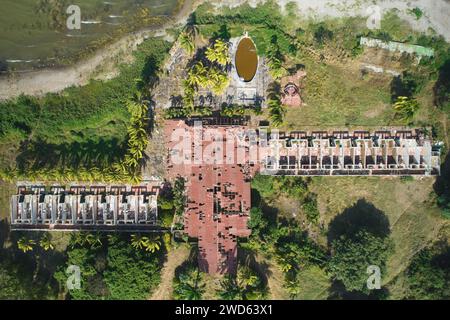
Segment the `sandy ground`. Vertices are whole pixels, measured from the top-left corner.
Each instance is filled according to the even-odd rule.
[[[116,42],[99,51],[89,59],[80,62],[73,66],[59,69],[48,69],[31,72],[14,74],[7,77],[0,78],[0,100],[15,97],[22,93],[30,95],[40,95],[50,92],[57,92],[74,85],[82,85],[95,76],[102,67],[121,53],[129,54],[133,50],[149,36],[165,36],[168,28],[184,23],[190,14],[203,0],[186,0],[182,9],[169,23],[157,29],[149,29],[140,31],[122,38]],[[380,7],[382,12],[390,9],[397,8],[401,17],[408,21],[415,30],[426,31],[430,28],[450,41],[450,0],[343,0],[295,0],[301,16],[311,17],[319,20],[329,17],[356,16],[368,16],[367,8],[374,4]],[[212,0],[218,6],[236,6],[242,3],[246,0]],[[407,10],[416,7],[420,7],[425,14],[418,22]],[[265,0],[249,0],[250,5],[256,5]],[[279,0],[281,6],[293,0]],[[108,76],[114,76],[113,72]]]
[[[188,259],[190,251],[189,247],[181,244],[178,248],[174,248],[168,252],[166,261],[163,266],[161,273],[161,282],[150,298],[152,300],[168,300],[172,299],[172,291],[173,289],[172,282],[175,275],[175,269],[185,261]]]
[[[450,0],[278,0],[279,4],[284,7],[288,2],[296,2],[300,16],[321,20],[329,17],[360,16],[370,16],[367,11],[370,6],[378,6],[382,13],[391,9],[398,9],[399,16],[410,23],[411,27],[415,30],[424,32],[431,28],[438,34],[444,36],[447,41],[450,41]],[[214,1],[219,6],[236,6],[246,1],[246,0],[222,0],[218,1]],[[420,8],[424,13],[423,17],[419,20],[407,12],[407,11],[416,7]],[[255,6],[259,3],[264,2],[264,0],[248,0],[251,5]]]

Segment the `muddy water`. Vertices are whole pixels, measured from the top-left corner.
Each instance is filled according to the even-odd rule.
[[[100,47],[103,42],[121,36],[125,30],[134,30],[146,28],[165,21],[177,13],[179,0],[88,0],[66,1],[59,0],[45,1],[17,0],[1,0],[0,19],[0,72],[8,70],[16,70],[21,71],[47,67],[55,67],[70,64],[74,58],[85,56],[84,52]],[[81,30],[68,30],[66,24],[69,15],[66,11],[69,4],[77,4],[80,8]]]
[[[250,38],[245,37],[240,41],[236,52],[235,61],[236,69],[238,74],[240,78],[247,82],[252,80],[257,70],[258,58],[256,52],[256,48],[253,42]]]

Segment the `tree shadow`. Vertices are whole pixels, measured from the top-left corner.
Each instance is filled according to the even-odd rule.
[[[48,143],[40,139],[36,141],[22,143],[19,154],[16,158],[17,165],[20,171],[24,171],[30,168],[36,170],[44,168],[66,167],[75,168],[82,166],[89,167],[96,166],[101,167],[119,160],[126,151],[126,143],[115,138],[107,140],[101,139],[98,141],[89,140],[81,143],[77,142],[60,144],[54,144]]]
[[[448,152],[444,161],[441,165],[441,168],[440,175],[436,177],[436,180],[433,186],[433,188],[435,192],[438,196],[443,196],[450,201],[450,151],[449,154]]]
[[[7,218],[0,220],[0,249],[1,251],[4,246],[6,239],[7,241],[8,236],[10,233],[10,228]]]
[[[144,66],[141,72],[141,78],[142,78],[144,82],[143,86],[147,85],[149,89],[153,89],[158,83],[159,80],[158,73],[160,70],[160,66],[159,68],[160,63],[157,60],[153,55],[149,55],[146,59]],[[144,88],[140,88],[138,89],[142,89]]]
[[[368,202],[364,198],[358,200],[353,206],[346,209],[332,220],[329,225],[327,238],[329,247],[333,241],[344,235],[352,239],[360,230],[365,230],[376,236],[383,237],[387,237],[390,233],[390,226],[389,221],[384,212],[378,209],[372,204]]]
[[[169,98],[171,106],[169,107],[174,108],[182,108],[183,106],[183,97],[180,95],[176,95],[178,96],[171,95],[171,97]]]
[[[256,272],[262,281],[262,282],[266,288],[268,284],[268,279],[272,274],[268,264],[264,262],[259,262],[256,258],[255,252],[251,250],[245,248],[239,247],[238,254],[238,263],[247,266]]]
[[[385,300],[389,295],[389,291],[386,287],[382,287],[377,290],[371,290],[369,294],[366,294],[362,292],[354,291],[347,291],[344,285],[339,281],[334,281],[328,291],[328,300]]]
[[[206,66],[210,65],[211,63],[206,57],[206,53],[207,47],[203,47],[198,49],[197,50],[192,59],[189,61],[188,62],[185,68],[185,70],[189,70],[190,69],[196,64],[201,61],[203,65]]]
[[[37,299],[56,298],[59,292],[59,286],[58,281],[53,277],[58,267],[64,264],[66,257],[64,253],[54,250],[46,251],[39,247],[39,242],[43,235],[41,232],[28,232],[24,233],[18,232],[11,232],[9,238],[11,245],[7,248],[0,249],[0,253],[2,265],[7,266],[12,266],[12,272],[16,274],[21,287],[24,291],[28,299]],[[17,248],[17,241],[23,236],[35,240],[35,245],[33,251],[24,253]]]
[[[197,21],[196,12],[192,12],[188,17],[187,19],[185,28],[189,31],[190,28],[195,28],[197,24]]]
[[[431,260],[431,264],[436,266],[441,269],[444,270],[450,275],[450,248],[449,244],[448,239],[443,238],[438,241],[435,245],[437,249],[437,254],[435,254]]]
[[[396,76],[392,79],[390,86],[391,102],[396,102],[399,96],[403,96],[410,97],[414,95],[415,93],[419,91],[420,87],[420,79],[415,78],[411,73],[403,72],[402,75]]]
[[[279,210],[275,207],[273,207],[268,204],[264,200],[261,196],[258,190],[251,188],[251,201],[252,207],[257,207],[261,209],[264,219],[268,221],[269,225],[276,225],[278,217]]]
[[[273,100],[278,100],[280,99],[281,87],[280,83],[275,81],[273,82],[272,82],[268,85],[267,94],[267,98]]]
[[[433,89],[434,97],[434,101],[437,106],[441,107],[448,103],[450,98],[450,58],[444,63],[439,70],[438,78]]]
[[[231,37],[231,34],[229,30],[227,25],[224,24],[220,26],[219,30],[214,32],[212,36],[211,42],[212,44],[215,40],[220,39],[226,42],[228,42]]]
[[[8,65],[5,59],[1,58],[0,59],[0,73],[6,73],[8,70]]]
[[[184,261],[178,266],[175,269],[174,275],[178,278],[181,274],[185,273],[189,268],[199,268],[198,261],[198,257],[199,253],[197,245],[193,245],[191,248],[188,258]]]

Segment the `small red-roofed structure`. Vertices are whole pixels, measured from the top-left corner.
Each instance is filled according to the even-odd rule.
[[[303,102],[300,95],[302,87],[302,79],[306,77],[306,72],[302,70],[298,70],[295,75],[287,76],[281,78],[281,104],[294,107],[297,106],[301,106]]]

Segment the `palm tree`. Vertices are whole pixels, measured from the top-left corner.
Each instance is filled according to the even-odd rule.
[[[101,235],[100,237],[99,233],[89,233],[86,237],[86,242],[90,245],[91,249],[96,249],[102,246]]]
[[[220,282],[221,288],[218,292],[220,299],[235,300],[264,299],[267,293],[266,289],[262,284],[261,278],[249,267],[244,265],[240,265],[238,269],[237,275],[228,275]]]
[[[201,87],[202,81],[203,81],[200,74],[196,72],[196,69],[195,69],[197,65],[196,65],[188,72],[186,80],[183,82],[185,83],[184,87],[185,91],[185,95],[190,95],[195,93],[196,88]]]
[[[285,288],[291,298],[293,299],[300,293],[300,289],[301,287],[296,281],[292,280],[287,280],[285,283]]]
[[[153,253],[159,250],[161,246],[161,242],[159,238],[160,237],[151,237],[146,239],[144,246],[146,251]]]
[[[189,21],[184,28],[183,32],[184,32],[190,36],[194,41],[195,39],[199,33],[199,30],[197,26],[193,21]]]
[[[271,75],[274,79],[278,79],[285,75],[286,73],[286,69],[283,67],[282,62],[277,56],[273,56],[273,57],[269,59],[268,63],[269,69]]]
[[[148,107],[147,102],[143,100],[140,94],[136,94],[136,101],[128,100],[126,104],[128,110],[131,114],[131,125],[127,128],[128,136],[128,151],[124,159],[123,164],[125,165],[124,172],[135,172],[134,168],[138,167],[143,157],[148,141],[147,133],[145,129],[147,119]]]
[[[82,232],[75,232],[71,234],[71,236],[70,243],[71,247],[79,246],[83,246],[85,244],[86,240],[86,235]]]
[[[35,245],[35,241],[31,239],[29,239],[24,236],[20,238],[17,243],[18,248],[25,253],[33,250],[33,246]]]
[[[212,46],[207,48],[205,54],[208,60],[212,62],[216,62],[223,66],[225,66],[230,60],[230,58],[228,48],[228,44],[223,41],[219,39],[215,41],[215,42]]]
[[[54,248],[54,246],[51,241],[51,236],[47,233],[45,233],[43,237],[40,239],[40,243],[39,243],[42,248],[46,251],[53,250]]]
[[[193,83],[196,85],[193,87],[205,87],[207,84],[209,80],[207,74],[207,70],[206,68],[201,61],[198,61],[194,66],[191,70],[192,70],[191,74],[193,78]]]
[[[394,105],[394,108],[396,112],[396,116],[402,120],[406,121],[410,121],[412,119],[419,108],[419,104],[418,103],[415,99],[406,97],[404,96],[399,96],[396,101]]]
[[[230,81],[226,74],[225,74],[221,72],[218,74],[217,74],[215,82],[212,87],[212,91],[216,94],[220,95],[228,86]]]
[[[272,99],[268,101],[269,113],[271,122],[272,121],[273,126],[279,126],[283,122],[283,118],[286,111],[282,105],[281,105],[280,101]]]
[[[190,267],[185,270],[175,277],[174,284],[174,298],[180,300],[201,300],[205,289],[204,290],[205,285],[203,281],[203,276],[197,268],[193,267]]]
[[[120,239],[120,238],[117,234],[113,233],[115,234],[109,234],[107,235],[107,239],[109,244],[113,244],[119,241]]]
[[[141,249],[145,248],[147,241],[149,240],[148,237],[144,236],[143,236],[140,234],[132,234],[131,237],[131,244],[133,248],[137,249]]]
[[[220,284],[221,288],[218,293],[219,297],[224,300],[242,300],[243,298],[243,294],[242,290],[238,284],[235,277],[231,275],[226,275],[224,279],[220,281]]]
[[[195,51],[195,47],[194,38],[188,33],[184,31],[182,32],[181,32],[178,39],[179,39],[180,46],[190,55]]]
[[[247,266],[241,266],[238,270],[237,278],[240,285],[244,287],[257,287],[261,284],[261,279],[257,276],[253,270]]]

